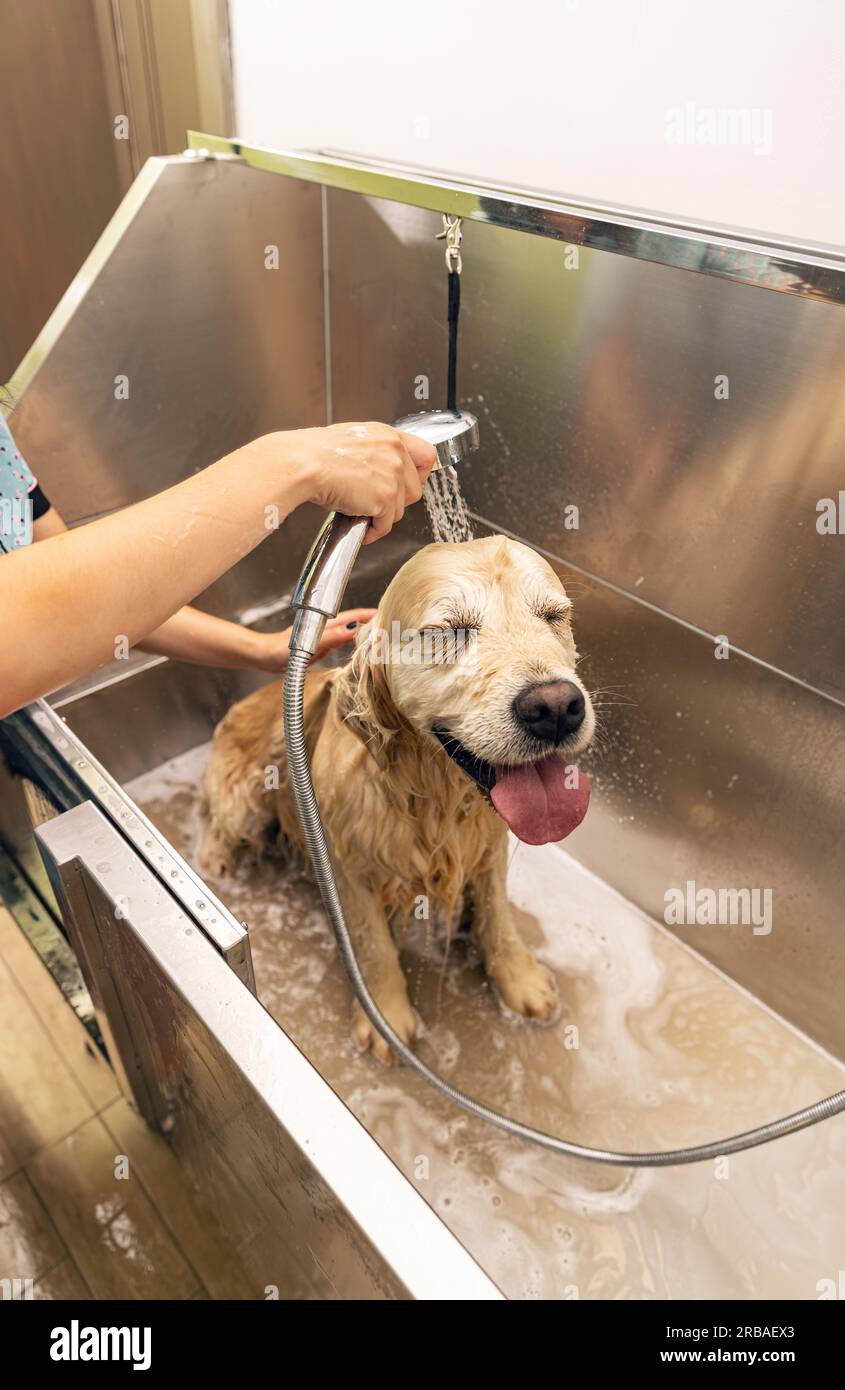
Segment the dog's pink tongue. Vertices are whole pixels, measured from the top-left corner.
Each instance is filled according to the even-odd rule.
[[[553,756],[539,762],[515,768],[497,767],[495,783],[490,793],[494,806],[518,838],[530,844],[540,844],[559,840],[570,834],[581,822],[586,814],[590,797],[590,783],[585,773]]]

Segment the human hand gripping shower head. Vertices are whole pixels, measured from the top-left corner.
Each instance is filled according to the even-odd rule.
[[[330,513],[309,552],[292,600],[296,610],[284,690],[284,721],[286,752],[292,785],[313,868],[342,961],[355,994],[368,1019],[398,1057],[456,1105],[508,1133],[563,1154],[617,1166],[660,1167],[708,1160],[767,1142],[845,1111],[845,1090],[788,1116],[723,1140],[677,1150],[637,1153],[625,1153],[586,1147],[534,1129],[500,1113],[464,1093],[429,1068],[395,1033],[370,994],[357,961],[338,890],[315,796],[304,735],[303,703],[305,678],[309,662],[317,650],[326,621],[338,613],[351,572],[370,520]],[[454,467],[478,447],[478,423],[471,413],[436,410],[405,417],[395,422],[398,429],[421,436],[436,446],[436,468]]]
[[[291,651],[299,650],[311,656],[317,651],[326,621],[339,613],[350,575],[370,522],[369,518],[351,517],[332,511],[321,528],[309,552],[291,602],[296,612],[290,645]],[[466,411],[433,410],[405,416],[395,422],[396,428],[424,439],[435,446],[436,458],[433,470],[453,468],[478,447],[479,437],[476,416]]]

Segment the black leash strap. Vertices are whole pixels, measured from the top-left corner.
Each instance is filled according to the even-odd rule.
[[[456,377],[457,367],[457,348],[460,307],[460,279],[462,267],[461,245],[462,233],[462,218],[451,218],[443,214],[443,230],[437,234],[438,239],[446,239],[446,262],[448,274],[448,363],[447,386],[447,407],[452,413],[458,414]]]
[[[448,367],[447,390],[447,408],[457,414],[457,390],[456,381],[458,329],[460,309],[460,287],[461,283],[460,272],[456,270],[450,270],[448,276]]]

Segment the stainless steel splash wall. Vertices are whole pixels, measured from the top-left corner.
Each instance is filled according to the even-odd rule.
[[[845,1054],[845,1021],[833,983],[845,970],[843,808],[845,801],[845,539],[817,532],[817,503],[845,486],[845,312],[836,305],[595,250],[473,222],[465,224],[458,395],[480,418],[483,449],[462,473],[462,488],[476,516],[546,552],[575,598],[575,631],[603,724],[591,813],[566,848],[659,920],[670,888],[771,890],[772,928],[768,934],[750,924],[673,926],[683,939],[820,1042]],[[414,395],[428,378],[431,405],[445,397],[445,272],[434,212],[332,189],[328,192],[334,416],[390,417],[426,405]]]
[[[69,523],[89,519],[164,489],[260,434],[326,422],[320,191],[316,186],[250,171],[235,161],[166,158],[150,160],[33,350],[35,373],[12,417],[16,438],[53,501]],[[292,550],[268,545],[216,584],[203,598],[203,607],[229,614],[280,595],[320,521],[305,508],[288,528]]]

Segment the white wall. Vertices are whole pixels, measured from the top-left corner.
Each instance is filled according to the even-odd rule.
[[[285,148],[328,146],[692,219],[749,228],[806,241],[844,243],[845,2],[837,0],[581,0],[242,0],[230,0],[237,106],[237,135],[250,142]],[[718,112],[739,121],[739,142],[708,143],[689,143],[687,126],[700,137]],[[688,113],[670,130],[667,111]]]

